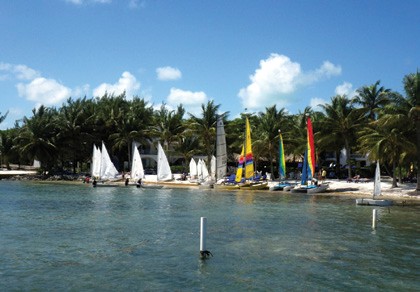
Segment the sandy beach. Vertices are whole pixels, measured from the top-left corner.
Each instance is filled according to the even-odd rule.
[[[327,191],[328,192],[315,194],[318,195],[329,196],[340,196],[352,198],[371,198],[373,190],[373,181],[361,182],[348,182],[344,180],[331,179],[324,182],[330,185]],[[382,193],[381,198],[393,200],[397,204],[420,204],[420,193],[415,193],[416,183],[410,183],[398,184],[398,187],[392,188],[392,177],[382,177],[381,181]],[[7,179],[15,177],[25,177],[29,178],[36,175],[36,171],[18,170],[0,170],[0,179]],[[173,181],[163,182],[158,182],[168,188],[194,188],[199,189],[199,184],[175,179]],[[156,176],[147,176],[143,181],[144,183],[153,184],[157,184]],[[70,181],[62,181],[68,183],[81,183],[81,178],[80,180]],[[270,186],[279,183],[276,181],[270,181],[268,185]],[[52,179],[44,182],[52,182],[57,183],[61,181]],[[125,184],[122,180],[118,183]]]

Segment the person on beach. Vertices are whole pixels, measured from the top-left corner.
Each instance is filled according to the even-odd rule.
[[[138,187],[136,188],[140,188],[142,184],[142,179],[140,178],[137,182],[136,186]]]
[[[127,177],[125,180],[125,186],[128,186],[129,182],[129,180]]]
[[[324,181],[326,178],[327,173],[325,169],[323,168],[322,167],[321,178],[321,182],[325,182]]]
[[[92,183],[93,187],[96,187],[97,183],[96,179],[94,178]]]

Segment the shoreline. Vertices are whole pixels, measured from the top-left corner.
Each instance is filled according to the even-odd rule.
[[[348,182],[345,180],[329,179],[324,182],[330,185],[325,193],[318,193],[313,195],[318,196],[328,196],[343,197],[351,199],[362,198],[372,198],[373,186],[373,181],[361,182]],[[398,205],[420,205],[420,192],[416,192],[416,183],[410,183],[398,184],[398,187],[392,189],[392,178],[388,177],[383,177],[381,182],[382,190],[382,195],[378,198],[391,200]],[[37,171],[13,170],[0,170],[0,179],[11,180],[20,180],[44,183],[77,184],[83,184],[82,177],[70,179],[65,176],[52,176],[47,178],[37,175]],[[169,188],[182,188],[199,189],[199,185],[193,182],[176,180],[162,182],[158,182],[152,177],[147,177],[142,181],[147,184],[159,184]],[[266,190],[260,190],[257,192],[266,192],[284,194],[284,192],[274,192]],[[268,187],[278,183],[277,181],[268,181]],[[120,180],[115,182],[124,186],[124,181]],[[295,179],[289,182],[294,183]]]

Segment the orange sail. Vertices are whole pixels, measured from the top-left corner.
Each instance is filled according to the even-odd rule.
[[[310,117],[308,117],[307,120],[307,156],[308,166],[310,170],[311,177],[314,177],[315,171],[315,152],[314,141],[312,123]]]

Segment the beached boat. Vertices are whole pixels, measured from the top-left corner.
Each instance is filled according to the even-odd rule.
[[[270,191],[288,191],[295,186],[290,183],[283,180],[286,178],[286,168],[284,151],[282,135],[280,129],[279,131],[279,183],[270,187]]]
[[[120,185],[115,183],[116,180],[120,179],[118,176],[118,172],[111,160],[105,145],[103,141],[101,150],[94,145],[93,151],[92,164],[92,173],[93,181],[92,183],[93,187],[115,187]]]
[[[236,181],[241,189],[243,188],[248,189],[246,188],[253,189],[268,189],[268,185],[267,182],[263,182],[258,180],[254,177],[255,172],[254,171],[254,165],[252,147],[251,132],[250,125],[248,117],[246,117],[245,126],[245,139],[240,156],[236,176]]]
[[[368,198],[356,199],[356,204],[359,205],[383,206],[391,206],[394,202],[391,200],[377,199],[378,195],[380,197],[382,192],[381,189],[380,168],[379,161],[377,161],[375,173],[373,195],[371,199]]]
[[[315,151],[313,133],[312,123],[310,118],[308,115],[307,120],[307,145],[305,153],[304,158],[302,169],[301,183],[290,190],[293,193],[307,193],[309,194],[325,192],[328,188],[328,184],[324,183],[320,184],[314,179],[315,169],[316,164],[315,161]]]
[[[136,143],[133,143],[133,156],[131,168],[130,177],[133,182],[136,183],[140,180],[138,179],[144,179],[145,176],[144,169],[141,157]]]
[[[140,183],[138,183],[135,185],[139,188],[144,189],[159,189],[163,188],[163,185],[155,184],[142,183],[144,182]]]
[[[171,169],[168,160],[164,151],[160,143],[158,143],[158,147],[157,176],[157,181],[168,181],[173,180],[173,177]]]

